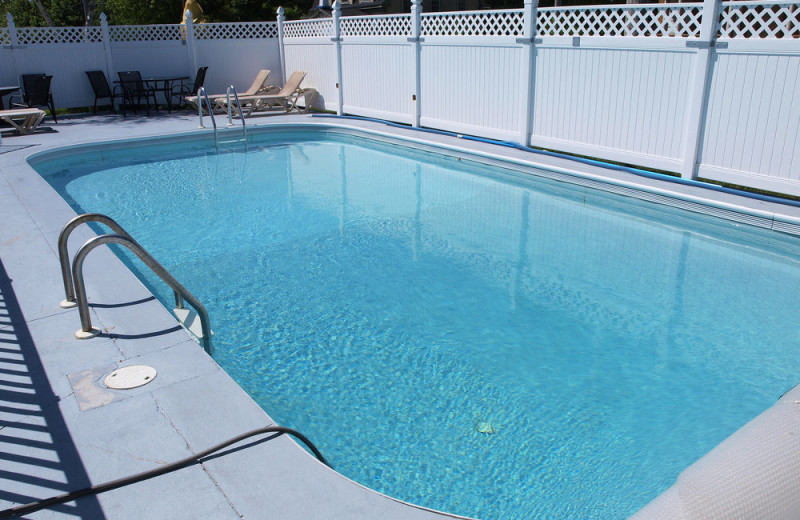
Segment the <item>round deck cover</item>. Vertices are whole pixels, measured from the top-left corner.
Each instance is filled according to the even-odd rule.
[[[109,374],[104,380],[104,384],[111,389],[130,389],[145,385],[150,382],[155,378],[157,371],[153,367],[142,365],[135,365],[133,366],[123,367],[116,370]]]

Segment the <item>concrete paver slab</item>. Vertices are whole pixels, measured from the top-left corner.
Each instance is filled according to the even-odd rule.
[[[64,294],[57,261],[54,252],[41,238],[33,235],[8,239],[4,241],[0,240],[0,247],[17,250],[19,254],[12,252],[4,253],[2,258],[11,277],[13,286],[22,307],[26,319],[33,320],[63,312],[58,305]],[[21,276],[22,271],[34,274],[34,276]]]

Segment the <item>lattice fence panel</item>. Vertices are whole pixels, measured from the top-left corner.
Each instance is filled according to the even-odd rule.
[[[0,45],[10,45],[11,43],[10,37],[8,29],[4,28],[0,28]]]
[[[326,20],[320,20],[302,21],[288,22],[284,23],[284,38],[291,38],[326,37],[333,36],[333,21],[330,19]]]
[[[511,11],[479,12],[457,13],[446,13],[426,14],[422,15],[422,36],[520,36],[523,32],[523,11],[519,10]]]
[[[152,25],[130,26],[110,26],[109,29],[111,41],[120,42],[151,41],[178,41],[184,39],[185,29],[182,25],[177,24],[173,25]]]
[[[411,36],[411,15],[400,15],[398,16],[379,16],[357,17],[346,17],[341,19],[341,36]]]
[[[47,27],[26,27],[17,29],[17,33],[18,43],[22,45],[50,44],[59,43],[83,43],[102,42],[102,35],[100,27],[59,27],[55,28]]]
[[[770,4],[747,2],[724,2],[722,8],[720,18],[719,37],[728,38],[773,39],[800,38],[800,5],[793,3],[782,3]]]
[[[259,39],[278,38],[278,32],[277,23],[273,22],[245,22],[243,23],[205,23],[193,25],[194,34],[197,39],[204,39],[208,40],[217,39],[225,40],[234,39]]]
[[[700,36],[702,12],[702,4],[657,4],[653,6],[620,7],[556,8],[543,8],[539,10],[537,19],[538,35],[550,36],[658,36],[696,38]]]

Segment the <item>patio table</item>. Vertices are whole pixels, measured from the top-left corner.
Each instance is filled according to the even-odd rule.
[[[172,94],[172,90],[175,82],[182,82],[189,79],[189,76],[168,76],[164,77],[153,77],[143,78],[143,80],[146,84],[151,85],[155,91],[163,93],[169,113],[171,113],[172,100],[171,102]]]
[[[168,109],[168,113],[171,113],[172,101],[171,103],[172,91],[175,82],[181,82],[189,79],[189,76],[165,76],[163,77],[150,77],[142,78],[142,82],[149,86],[151,86],[155,92],[159,92],[163,94],[165,98],[165,103]],[[113,82],[120,85],[125,82],[117,80]]]

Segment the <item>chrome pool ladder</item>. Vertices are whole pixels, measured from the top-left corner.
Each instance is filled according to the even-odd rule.
[[[58,251],[66,297],[60,304],[63,309],[78,306],[82,328],[74,334],[77,339],[89,339],[99,334],[99,330],[92,327],[83,274],[83,264],[87,255],[98,246],[111,243],[124,246],[132,252],[173,290],[175,301],[174,313],[183,326],[197,338],[208,353],[212,353],[211,337],[212,333],[207,312],[204,306],[114,220],[106,215],[95,213],[87,213],[71,219],[63,228],[58,239]],[[84,243],[77,252],[70,268],[67,244],[69,236],[76,227],[85,222],[96,222],[104,224],[112,229],[114,233],[95,236]],[[184,307],[184,301],[194,308],[194,313]],[[199,318],[199,329],[196,325]]]
[[[233,109],[233,105],[231,102],[231,94],[233,92],[236,109],[238,112],[242,127],[242,140],[246,149],[247,145],[247,137],[246,124],[239,98],[238,99],[238,94],[234,86],[230,85],[226,90],[226,101],[228,121],[227,126],[230,127],[234,126],[232,113]],[[233,141],[225,141],[228,142],[236,142],[235,140]]]
[[[199,128],[205,128],[203,114],[203,105],[205,104],[212,122],[214,133],[215,148],[218,152],[220,143],[216,121],[214,117],[212,105],[204,87],[200,87],[197,92],[198,106]],[[226,101],[228,117],[228,127],[234,126],[232,112],[234,104],[231,103],[231,92],[234,96],[235,107],[238,112],[242,125],[242,141],[247,149],[247,136],[246,125],[238,95],[234,86],[230,85],[226,91]],[[223,141],[223,143],[235,143],[239,140],[230,140],[228,141]]]

